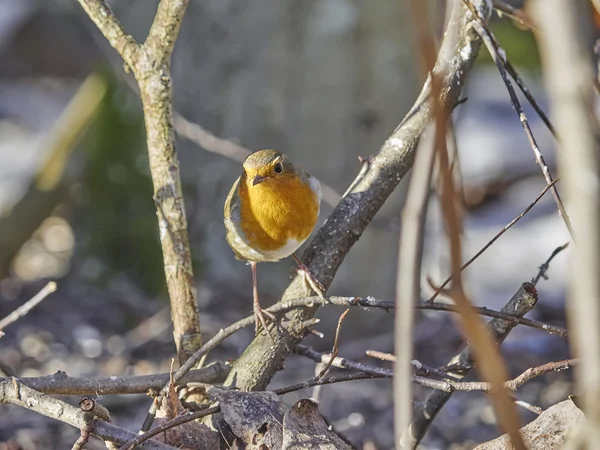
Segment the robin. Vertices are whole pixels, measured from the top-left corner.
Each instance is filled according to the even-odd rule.
[[[275,262],[292,255],[298,266],[298,272],[319,296],[323,296],[323,287],[311,274],[309,270],[294,253],[308,238],[317,222],[322,194],[318,180],[293,163],[286,155],[271,149],[257,151],[249,155],[243,163],[243,172],[233,185],[226,200],[224,208],[224,222],[226,229],[226,239],[238,259],[249,262],[252,270],[253,290],[253,308],[255,319],[256,335],[260,325],[267,331],[265,315],[274,320],[274,316],[260,307],[258,296],[256,263],[261,262]]]

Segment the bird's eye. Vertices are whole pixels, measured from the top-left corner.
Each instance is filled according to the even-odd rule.
[[[275,173],[281,173],[283,171],[283,167],[281,163],[277,163],[274,168]]]

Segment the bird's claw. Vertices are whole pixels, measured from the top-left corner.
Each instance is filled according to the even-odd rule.
[[[307,266],[301,263],[302,264],[298,264],[297,272],[303,279],[307,286],[313,290],[320,298],[324,298],[325,287],[318,281]]]
[[[262,327],[273,342],[275,341],[272,335],[267,326],[267,321],[266,317],[273,322],[276,322],[276,317],[270,312],[259,307],[254,307],[255,325],[255,334],[257,337],[260,333],[260,327]]]

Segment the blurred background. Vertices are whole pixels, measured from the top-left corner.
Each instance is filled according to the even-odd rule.
[[[35,376],[66,370],[72,376],[166,372],[175,353],[147,158],[141,105],[131,76],[75,0],[0,0],[0,318],[22,304],[49,280],[57,280],[60,290],[9,329],[0,341],[0,366],[6,375]],[[359,156],[373,155],[409,109],[421,86],[410,12],[402,1],[318,0],[191,0],[173,58],[174,109],[183,117],[216,135],[250,149],[275,148],[287,152],[293,160],[341,195],[360,170]],[[454,112],[465,199],[464,255],[469,258],[539,194],[545,184],[501,79],[484,49],[462,95],[469,99]],[[235,260],[224,238],[223,203],[231,185],[240,172],[240,163],[219,153],[219,144],[208,149],[181,138],[177,139],[203,331],[208,338],[219,329],[251,313],[251,269]],[[498,310],[525,281],[529,281],[554,249],[569,240],[550,194],[464,273],[472,302]],[[328,293],[394,299],[401,208],[406,190],[405,179],[349,254]],[[322,389],[320,409],[332,424],[360,449],[393,448],[391,379],[334,385]],[[428,449],[467,448],[498,435],[491,406],[484,394],[457,393],[442,411],[422,445]],[[0,409],[0,449],[36,449],[67,448],[77,439],[79,431],[24,410],[2,405]],[[393,314],[356,310],[351,311],[341,332],[340,355],[364,361],[364,350],[393,351]],[[445,313],[417,313],[414,357],[431,366],[443,365],[463,344],[454,318]],[[514,376],[530,366],[569,356],[565,340],[518,326],[502,348]],[[491,27],[539,101],[546,107],[534,36],[495,14]],[[439,283],[449,274],[447,247],[436,197],[431,198],[426,228],[422,274]],[[540,302],[530,317],[564,326],[563,301],[568,249],[552,262],[548,280],[539,283]],[[552,373],[524,386],[517,394],[521,399],[546,408],[571,394],[570,373]],[[157,0],[109,1],[127,31],[142,42],[156,10]],[[112,396],[101,399],[119,426],[138,430],[151,401],[145,396]],[[265,306],[276,301],[287,284],[293,261],[259,265],[259,291]],[[311,378],[314,365],[293,355],[271,385],[277,387]],[[211,359],[235,359],[253,337],[250,328],[233,336],[211,355]],[[524,108],[551,170],[555,169],[553,139],[530,108]],[[310,345],[328,350],[340,310],[324,307],[319,313],[325,340],[309,339]],[[444,1],[430,1],[434,28],[442,31]],[[324,203],[319,223],[323,223],[333,206]],[[311,392],[299,392],[287,396],[289,403]],[[423,279],[423,299],[428,298],[432,290]],[[531,412],[520,410],[526,422],[534,417]],[[428,392],[416,388],[417,399]]]

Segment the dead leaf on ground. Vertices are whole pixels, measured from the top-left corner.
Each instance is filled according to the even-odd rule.
[[[582,411],[570,400],[566,400],[551,407],[545,411],[536,419],[524,427],[520,430],[526,445],[531,450],[558,450],[563,448],[569,434],[584,418]],[[506,434],[494,440],[481,444],[474,450],[505,450],[512,449],[508,436]]]
[[[282,448],[282,421],[286,410],[277,395],[272,392],[244,392],[228,389],[211,389],[210,393],[219,401],[225,422],[227,423],[236,437],[243,441],[246,450],[269,450]]]
[[[286,413],[283,420],[283,443],[282,450],[294,450],[313,449],[317,448],[321,450],[351,450],[353,449],[331,430],[319,412],[317,402],[311,399],[304,399],[295,403]]]

